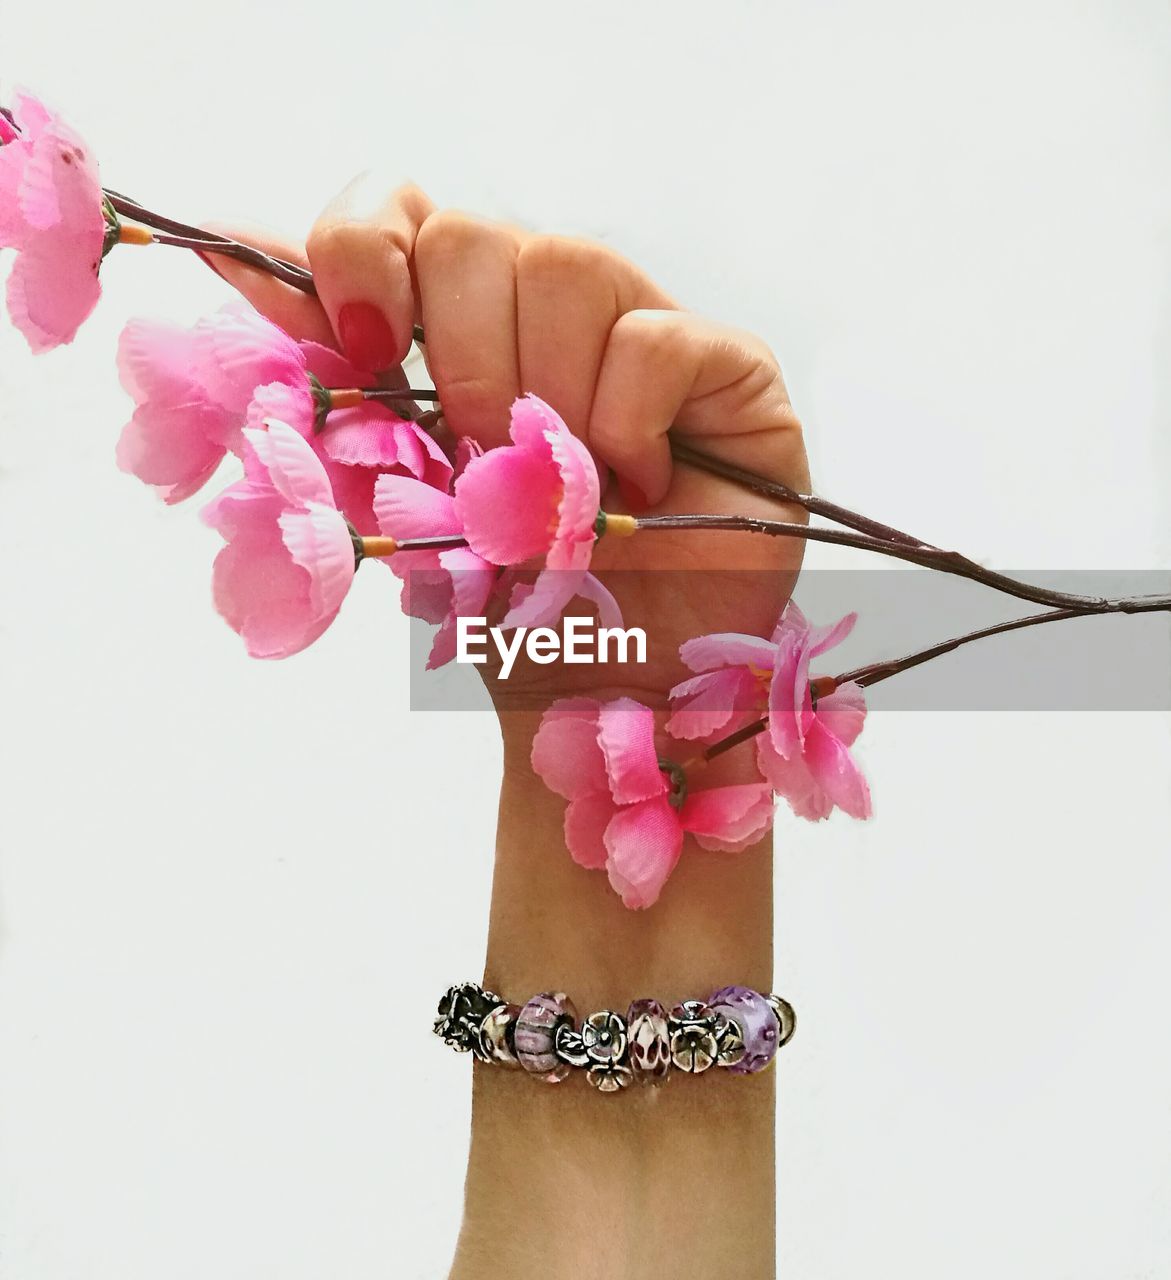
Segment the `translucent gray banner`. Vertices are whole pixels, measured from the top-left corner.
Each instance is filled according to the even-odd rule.
[[[1081,617],[1039,625],[981,639],[871,686],[867,703],[874,709],[929,711],[1029,710],[1171,710],[1171,616],[1166,611]],[[566,663],[562,655],[536,664],[525,656],[523,639],[508,680],[499,680],[502,664],[490,636],[471,647],[489,656],[483,667],[454,661],[427,670],[437,628],[412,618],[410,642],[410,704],[415,711],[490,709],[481,674],[485,671],[513,706],[542,706],[551,699],[594,691],[663,690],[690,674],[677,659],[679,642],[707,631],[742,631],[767,637],[792,581],[784,573],[719,571],[648,571],[605,574],[605,585],[621,605],[624,626],[646,631],[646,661],[620,660],[612,643],[607,664]],[[867,570],[802,572],[793,597],[813,625],[827,624],[853,611],[859,618],[851,636],[813,663],[813,675],[839,675],[873,663],[901,658],[949,639],[1013,619],[1046,613],[1046,606],[1011,598],[966,580],[918,570]],[[1014,578],[1048,590],[1094,598],[1171,596],[1171,571],[1033,571],[1012,571]],[[566,616],[595,619],[594,607],[580,597],[567,605]],[[508,602],[499,596],[485,606],[489,626],[502,620]]]

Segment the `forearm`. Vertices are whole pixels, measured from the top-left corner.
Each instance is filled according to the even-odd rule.
[[[664,1088],[632,1087],[615,1096],[598,1093],[578,1073],[555,1087],[517,1073],[477,1064],[474,1073],[472,1137],[464,1222],[452,1280],[494,1275],[637,1278],[731,1269],[745,1280],[771,1276],[774,1268],[774,1078],[772,1072],[739,1078],[718,1070],[694,1078],[675,1071]],[[530,771],[527,746],[536,725],[520,726],[515,716],[507,727],[485,984],[516,1001],[550,988],[569,992],[582,1015],[605,1007],[624,1013],[632,998],[652,995],[667,1005],[735,982],[766,991],[772,988],[772,884],[770,840],[735,856],[705,853],[688,841],[668,889],[649,912],[629,912],[598,873],[579,868],[566,853],[562,828],[564,805]]]

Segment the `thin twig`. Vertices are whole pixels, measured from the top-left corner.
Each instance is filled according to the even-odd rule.
[[[377,402],[408,399],[438,403],[439,393],[433,388],[404,388],[400,389],[362,388],[364,399]]]
[[[872,536],[904,545],[932,548],[932,544],[819,497],[799,492],[780,482],[769,480],[755,473],[707,454],[677,440],[671,440],[671,452],[675,459],[731,481],[751,490],[781,501],[798,505],[811,513]]]
[[[1097,613],[1120,612],[1128,613],[1171,609],[1171,596],[1097,597],[1051,590],[1029,584],[985,568],[957,553],[926,546],[897,543],[866,535],[753,517],[697,514],[637,517],[638,530],[705,529],[760,533],[775,536],[787,536],[863,549],[982,583],[1014,597],[1057,608],[1068,608]]]
[[[105,187],[104,194],[118,214],[178,237],[188,237],[193,243],[181,245],[205,253],[220,253],[266,272],[312,297],[318,293],[311,272],[305,267],[271,255],[231,238],[168,217],[148,209],[132,198]],[[413,341],[423,343],[422,326],[414,325]],[[167,241],[157,237],[164,243],[180,244],[179,240]]]

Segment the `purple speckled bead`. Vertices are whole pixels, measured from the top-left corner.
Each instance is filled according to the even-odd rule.
[[[546,992],[533,997],[521,1009],[515,1025],[514,1044],[517,1059],[525,1070],[548,1083],[558,1083],[568,1075],[571,1069],[570,1065],[557,1057],[554,1051],[555,1036],[558,1024],[565,1020],[576,1021],[576,1008],[564,992]]]
[[[741,1028],[746,1052],[739,1062],[726,1068],[731,1074],[748,1074],[762,1070],[768,1066],[777,1052],[779,1035],[779,1025],[775,1013],[761,994],[742,986],[728,986],[713,993],[707,1003],[713,1009],[736,1022]]]

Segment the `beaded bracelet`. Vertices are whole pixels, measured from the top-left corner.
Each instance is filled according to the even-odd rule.
[[[450,987],[440,1001],[433,1031],[455,1050],[472,1053],[479,1061],[523,1070],[546,1083],[559,1083],[575,1068],[585,1068],[590,1084],[603,1092],[616,1092],[633,1082],[657,1086],[666,1080],[672,1068],[695,1075],[716,1065],[734,1074],[751,1074],[765,1069],[795,1030],[795,1010],[783,998],[732,985],[717,990],[706,1000],[684,1000],[667,1012],[656,999],[638,999],[631,1004],[625,1017],[609,1009],[591,1014],[578,1030],[576,1009],[568,996],[560,992],[542,992],[520,1007],[470,981]]]

